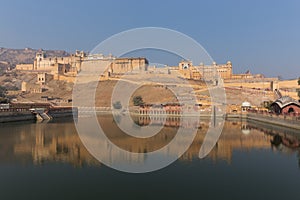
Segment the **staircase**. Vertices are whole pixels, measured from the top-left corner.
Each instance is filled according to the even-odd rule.
[[[275,88],[274,93],[277,99],[282,97],[282,96],[281,92],[277,89],[276,90]]]
[[[40,121],[49,120],[53,118],[48,114],[46,113],[45,109],[31,109],[32,113],[34,113],[36,115],[36,119]]]
[[[40,113],[39,115],[41,116],[43,120],[50,120],[51,118],[48,114],[44,113]]]

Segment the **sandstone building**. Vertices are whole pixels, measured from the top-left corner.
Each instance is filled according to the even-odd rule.
[[[45,83],[46,79],[42,77],[46,74],[51,74],[55,80],[65,80],[70,82],[74,82],[74,77],[80,72],[83,65],[88,65],[90,64],[97,67],[98,66],[103,65],[103,63],[108,63],[107,69],[104,76],[109,77],[113,75],[118,75],[126,73],[135,70],[147,70],[148,62],[147,58],[116,58],[111,55],[105,56],[101,54],[87,55],[82,51],[77,51],[73,54],[67,57],[47,57],[45,52],[42,51],[37,53],[33,64],[20,64],[16,65],[16,70],[21,71],[28,72],[37,73],[39,82]]]
[[[213,62],[212,65],[205,65],[201,62],[199,66],[192,65],[194,64],[190,61],[182,60],[179,64],[177,68],[184,78],[198,80],[203,79],[207,80],[214,79],[219,75],[222,79],[228,79],[232,78],[232,65],[230,61],[229,61],[225,64],[217,65],[216,62]],[[176,69],[176,67],[172,69]]]
[[[91,54],[87,55],[82,51],[76,51],[75,54],[65,57],[48,57],[44,51],[41,51],[37,53],[33,64],[22,64],[16,65],[16,70],[30,72],[38,74],[38,82],[41,83],[46,84],[46,80],[42,77],[46,74],[52,75],[54,80],[64,80],[70,82],[74,82],[77,74],[81,71],[83,67],[92,68],[96,70],[101,67],[105,67],[104,73],[102,74],[100,79],[104,80],[110,77],[115,77],[129,72],[138,71],[148,71],[148,67],[149,63],[147,59],[142,57],[132,58],[117,58],[111,55],[105,56],[102,54]],[[202,63],[198,65],[193,65],[192,61],[183,60],[176,66],[166,66],[167,73],[179,73],[182,78],[194,80],[199,80],[218,81],[219,79],[228,80],[240,80],[247,79],[264,78],[263,75],[253,75],[249,72],[242,74],[233,74],[233,69],[232,64],[229,60],[226,64],[218,64],[214,62],[210,65],[206,65]],[[161,68],[150,68],[149,74],[150,73],[161,70]]]
[[[178,66],[169,67],[170,72],[179,72],[182,77],[187,79],[198,80],[216,80],[220,78],[224,80],[248,79],[259,78],[264,78],[263,75],[257,74],[259,75],[253,75],[249,72],[248,72],[244,74],[233,74],[233,69],[232,64],[229,60],[227,63],[223,64],[218,64],[214,62],[210,65],[206,65],[202,63],[198,65],[193,65],[192,61],[185,60],[181,60],[183,61],[179,62]]]

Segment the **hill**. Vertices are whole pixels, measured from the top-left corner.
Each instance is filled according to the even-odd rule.
[[[37,52],[41,51],[41,49],[38,50],[36,49],[27,48],[23,49],[0,48],[0,69],[5,69],[9,67],[13,69],[14,67],[15,69],[16,64],[22,64],[22,63],[26,64],[33,63],[35,56]],[[47,56],[52,57],[60,57],[67,56],[70,54],[63,50],[45,50]]]

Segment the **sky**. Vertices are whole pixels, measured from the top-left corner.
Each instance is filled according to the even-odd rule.
[[[57,49],[73,52],[77,49],[87,51],[91,51],[97,44],[115,34],[132,28],[153,27],[162,27],[182,32],[200,43],[217,63],[224,63],[228,60],[232,61],[234,73],[242,73],[249,70],[253,73],[261,73],[269,77],[275,77],[280,76],[285,79],[295,78],[300,76],[299,56],[300,52],[300,1],[296,0],[253,0],[249,1],[231,0],[182,1],[160,0],[109,0],[105,1],[89,0],[79,1],[73,0],[65,1],[53,0],[49,1],[43,0],[0,0],[0,47],[13,48]],[[179,61],[164,61],[173,64]]]

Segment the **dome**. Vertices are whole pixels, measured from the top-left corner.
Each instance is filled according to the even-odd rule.
[[[280,108],[282,108],[286,106],[291,104],[295,104],[299,106],[300,106],[299,102],[298,102],[294,99],[288,96],[284,96],[278,99],[274,102],[273,103],[273,104],[277,104]]]
[[[231,65],[232,64],[231,61],[227,61],[227,65]]]
[[[251,104],[248,102],[243,102],[242,105],[242,107],[251,107]]]
[[[250,130],[248,129],[243,129],[242,132],[244,135],[249,135],[250,134]]]
[[[295,100],[288,96],[284,96],[280,98],[275,101],[282,103],[283,104],[291,103],[295,102]]]

